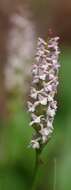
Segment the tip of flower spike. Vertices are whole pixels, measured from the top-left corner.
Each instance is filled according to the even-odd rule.
[[[51,28],[48,29],[48,34],[49,38],[53,37],[53,32]]]
[[[51,38],[55,39],[55,41],[58,41],[60,39],[56,34],[56,32],[51,29],[53,28],[49,28],[48,31],[48,37]],[[55,38],[55,36],[56,36],[56,37]]]

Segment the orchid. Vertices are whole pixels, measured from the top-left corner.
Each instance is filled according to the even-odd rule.
[[[40,149],[47,143],[50,138],[52,134],[54,129],[53,126],[54,117],[57,109],[57,102],[55,99],[55,95],[57,92],[57,87],[59,83],[58,80],[59,66],[60,68],[59,59],[59,54],[60,52],[58,47],[58,43],[59,37],[53,37],[48,40],[48,43],[43,40],[42,38],[38,38],[37,49],[35,58],[35,62],[32,66],[32,80],[30,94],[28,104],[28,110],[30,114],[31,119],[30,126],[34,128],[35,129],[35,133],[33,136],[30,145],[35,149]]]

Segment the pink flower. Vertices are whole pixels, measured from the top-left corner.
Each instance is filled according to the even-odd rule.
[[[35,149],[40,149],[44,143],[45,145],[46,143],[51,136],[51,135],[53,131],[53,122],[54,118],[57,108],[57,103],[54,99],[54,97],[57,92],[57,87],[59,83],[58,80],[58,74],[60,65],[59,64],[59,53],[58,43],[59,37],[55,37],[50,39],[49,39],[47,44],[43,39],[39,38],[38,40],[37,49],[35,60],[35,64],[33,64],[32,71],[32,82],[30,94],[30,100],[28,103],[28,110],[30,113],[31,119],[30,126],[34,127],[35,125],[35,135],[31,141],[31,146]]]

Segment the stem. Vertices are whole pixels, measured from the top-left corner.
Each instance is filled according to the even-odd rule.
[[[38,170],[40,165],[40,157],[41,151],[37,150],[36,149],[36,154],[35,167],[33,177],[33,181],[32,190],[36,190],[37,177]]]
[[[56,158],[54,158],[54,181],[53,190],[56,190]]]

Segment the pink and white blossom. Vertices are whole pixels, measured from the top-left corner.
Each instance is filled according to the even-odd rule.
[[[53,124],[54,118],[57,108],[57,102],[55,99],[55,95],[57,92],[57,87],[59,83],[58,80],[59,66],[60,68],[59,59],[59,53],[58,43],[59,37],[53,37],[48,40],[48,43],[45,42],[42,38],[38,38],[37,49],[36,55],[35,58],[35,62],[32,67],[32,81],[29,99],[30,99],[28,103],[28,110],[30,113],[31,120],[30,125],[30,126],[34,127],[35,125],[35,137],[34,135],[31,141],[31,146],[35,149],[39,149],[43,146],[42,145],[47,143],[53,132]]]

